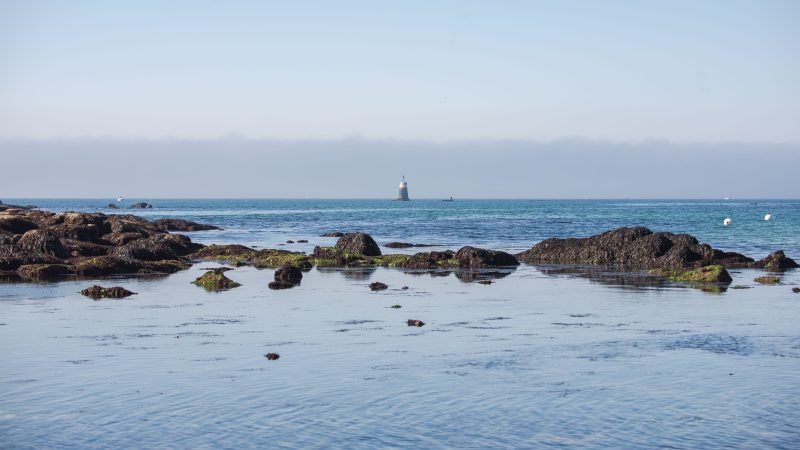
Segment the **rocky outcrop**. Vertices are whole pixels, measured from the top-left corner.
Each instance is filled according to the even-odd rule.
[[[192,232],[197,231],[218,230],[221,228],[211,225],[198,223],[193,221],[177,219],[158,219],[152,222],[156,227],[164,231],[179,231]]]
[[[289,283],[295,285],[300,285],[303,276],[300,269],[290,264],[286,264],[274,272],[274,281],[282,283]]]
[[[292,252],[284,250],[268,249],[256,250],[252,248],[241,245],[212,245],[201,249],[190,256],[191,259],[198,260],[223,261],[236,266],[245,265],[249,265],[258,268],[275,268],[280,267],[286,264],[290,264],[302,270],[309,270],[312,266],[312,262],[306,254],[299,252]]]
[[[424,247],[432,247],[435,245],[427,244],[417,244],[401,242],[391,242],[386,244],[385,243],[384,247],[391,248],[403,248]]]
[[[172,273],[190,266],[188,255],[204,247],[184,236],[167,233],[145,219],[130,215],[107,215],[99,213],[66,212],[58,214],[44,211],[13,208],[3,205],[0,215],[0,272],[12,273],[23,279],[36,280],[76,275],[89,277],[109,275]]]
[[[673,281],[696,283],[729,283],[733,281],[726,268],[720,265],[711,265],[698,268],[690,269],[652,269],[651,273]]]
[[[118,209],[117,205],[113,203],[109,203],[107,206],[107,209]]]
[[[754,263],[755,267],[773,271],[783,271],[788,269],[800,267],[800,265],[792,259],[786,256],[783,251],[776,251],[765,258]]]
[[[141,202],[133,204],[128,208],[130,209],[150,209],[154,207],[150,204],[145,202]]]
[[[455,252],[448,250],[447,251],[437,252],[421,252],[413,255],[404,261],[400,262],[397,266],[398,267],[410,269],[426,269],[449,268],[457,266],[458,262],[455,258]]]
[[[781,278],[776,276],[762,276],[755,278],[754,281],[760,284],[779,284],[781,280]]]
[[[334,237],[339,238],[344,236],[345,234],[341,232],[327,232],[329,233],[322,234],[321,237]]]
[[[699,243],[697,239],[687,234],[676,234],[665,232],[655,232],[643,227],[621,228],[587,238],[551,239],[544,240],[528,250],[516,255],[519,260],[533,264],[576,264],[613,266],[621,268],[646,269],[671,269],[720,265],[727,267],[748,267],[755,263],[752,259],[738,253],[720,251],[706,244]]]
[[[343,254],[351,254],[367,256],[381,256],[381,251],[378,245],[372,237],[365,233],[357,232],[359,233],[348,233],[341,237],[337,242],[335,247],[337,251]]]
[[[106,288],[96,285],[95,285],[81,291],[80,293],[95,300],[106,298],[120,299],[137,294],[122,287],[114,287]]]
[[[374,282],[369,285],[369,286],[372,291],[379,291],[388,289],[388,285],[384,283],[380,282]]]

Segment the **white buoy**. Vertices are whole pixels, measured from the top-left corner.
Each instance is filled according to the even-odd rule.
[[[725,218],[723,222],[723,225],[727,226],[731,224],[732,222],[733,221],[729,218]]]
[[[767,214],[764,216],[764,220],[766,221],[770,221],[772,217],[772,215],[771,214]]]

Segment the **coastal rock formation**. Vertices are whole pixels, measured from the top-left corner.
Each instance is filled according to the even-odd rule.
[[[137,294],[122,287],[114,287],[106,288],[96,285],[94,285],[79,292],[83,295],[96,300],[103,298],[111,298],[118,299]]]
[[[365,233],[358,232],[356,233],[348,233],[341,237],[337,242],[335,247],[338,252],[345,254],[352,254],[368,256],[381,256],[381,251],[378,245],[372,237]]]
[[[107,206],[107,209],[118,209],[117,205],[113,203],[109,203]]]
[[[706,244],[699,243],[697,239],[687,234],[676,234],[665,232],[655,232],[643,227],[621,228],[587,238],[575,238],[563,239],[553,238],[542,241],[530,249],[517,255],[518,260],[534,264],[580,264],[614,266],[622,268],[649,269],[663,269],[699,267],[710,265],[721,265],[727,267],[748,267],[753,265],[754,260],[738,253],[720,251]]]
[[[224,275],[224,271],[216,270],[210,270],[194,281],[192,283],[198,286],[202,287],[208,291],[217,291],[226,290],[241,286],[241,284],[230,279]]]
[[[156,227],[164,231],[187,231],[192,232],[197,231],[218,230],[221,228],[211,225],[198,223],[193,221],[177,219],[158,219],[152,222]]]
[[[491,267],[518,266],[519,262],[514,256],[508,253],[500,251],[482,249],[469,246],[464,246],[456,252],[455,257],[458,261],[459,267],[464,268],[478,268]]]
[[[754,263],[754,267],[761,268],[772,271],[783,271],[788,269],[800,267],[793,259],[786,257],[783,251],[776,251],[765,258]]]
[[[673,281],[706,283],[729,283],[733,281],[727,270],[722,265],[711,265],[693,269],[652,269],[651,273]]]
[[[140,274],[171,273],[191,266],[187,256],[203,247],[184,236],[167,233],[145,219],[130,215],[107,215],[99,213],[87,213],[67,212],[58,214],[39,210],[22,209],[9,205],[1,205],[0,210],[0,272],[12,273],[23,279],[36,280],[74,275],[87,276],[98,276],[120,274]]]
[[[129,207],[131,209],[149,209],[153,207],[152,205],[145,202],[140,202],[134,204]]]
[[[302,270],[307,270],[311,268],[312,264],[308,256],[300,252],[292,252],[285,250],[268,249],[256,250],[246,246],[233,244],[234,245],[212,245],[201,249],[190,256],[194,260],[224,261],[236,266],[249,265],[259,268],[277,268],[286,264],[290,264]]]

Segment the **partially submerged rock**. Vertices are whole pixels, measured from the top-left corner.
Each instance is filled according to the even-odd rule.
[[[269,353],[265,354],[266,359],[271,360],[278,360],[280,357],[281,356],[277,353]]]
[[[223,261],[235,265],[249,265],[258,268],[277,268],[285,265],[290,264],[302,270],[310,269],[313,265],[308,256],[300,252],[291,252],[286,250],[268,249],[256,250],[252,248],[241,245],[212,245],[204,248],[192,254],[190,257],[195,260]]]
[[[464,268],[504,267],[518,266],[519,262],[514,256],[508,253],[500,251],[482,249],[469,246],[464,246],[456,252],[455,257],[458,261],[459,267]]]
[[[414,319],[410,319],[408,320],[407,321],[407,325],[410,326],[421,327],[425,325],[425,324],[423,321]]]
[[[792,292],[795,293],[800,293],[800,288],[796,287],[794,287],[793,289],[792,287]]]
[[[272,289],[286,289],[294,287],[300,284],[302,279],[302,273],[300,269],[290,264],[286,264],[274,272],[274,281],[269,283],[268,287]]]
[[[322,234],[321,237],[337,237],[335,238],[343,237],[344,235],[344,233],[340,232],[327,232],[329,233]]]
[[[94,285],[81,291],[80,293],[95,300],[103,298],[112,298],[116,299],[123,298],[137,294],[122,287],[112,287],[106,288],[96,285]]]
[[[118,209],[117,205],[113,203],[109,203],[107,206],[107,209]]]
[[[755,278],[754,281],[761,284],[776,284],[780,283],[781,278],[777,276],[762,276]]]
[[[403,248],[424,247],[432,247],[435,245],[427,244],[419,244],[400,242],[391,242],[384,245],[384,246],[388,248]]]
[[[210,270],[191,283],[204,288],[209,291],[218,291],[225,290],[241,286],[241,284],[234,281],[225,276],[223,271]]]
[[[782,250],[779,250],[769,255],[763,259],[755,262],[754,267],[761,268],[772,271],[783,271],[788,269],[800,267],[800,265],[792,259],[786,256]]]
[[[378,291],[385,290],[389,287],[385,283],[379,282],[374,282],[369,285],[369,286],[372,291]]]
[[[131,209],[149,209],[153,207],[151,204],[144,202],[140,202],[134,204],[129,207]]]
[[[673,281],[685,282],[708,283],[729,283],[733,281],[726,268],[720,265],[713,265],[692,269],[654,269],[650,272]]]
[[[754,260],[738,253],[720,251],[706,244],[699,243],[697,239],[687,234],[677,234],[665,232],[655,232],[643,227],[634,228],[620,228],[587,238],[551,239],[544,240],[528,250],[516,255],[519,260],[533,264],[576,264],[614,266],[620,268],[649,269],[661,268],[665,269],[676,268],[699,267],[711,265],[721,265],[727,267],[751,267]]]
[[[178,219],[158,219],[152,222],[157,228],[166,231],[185,231],[192,232],[197,231],[218,230],[221,228],[211,225],[198,223],[193,221]]]

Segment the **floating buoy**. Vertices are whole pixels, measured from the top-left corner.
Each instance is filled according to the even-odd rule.
[[[723,225],[727,226],[731,224],[732,222],[733,221],[729,218],[725,218],[723,222]]]
[[[770,221],[772,217],[772,215],[771,214],[767,214],[764,216],[764,220],[766,221]]]

